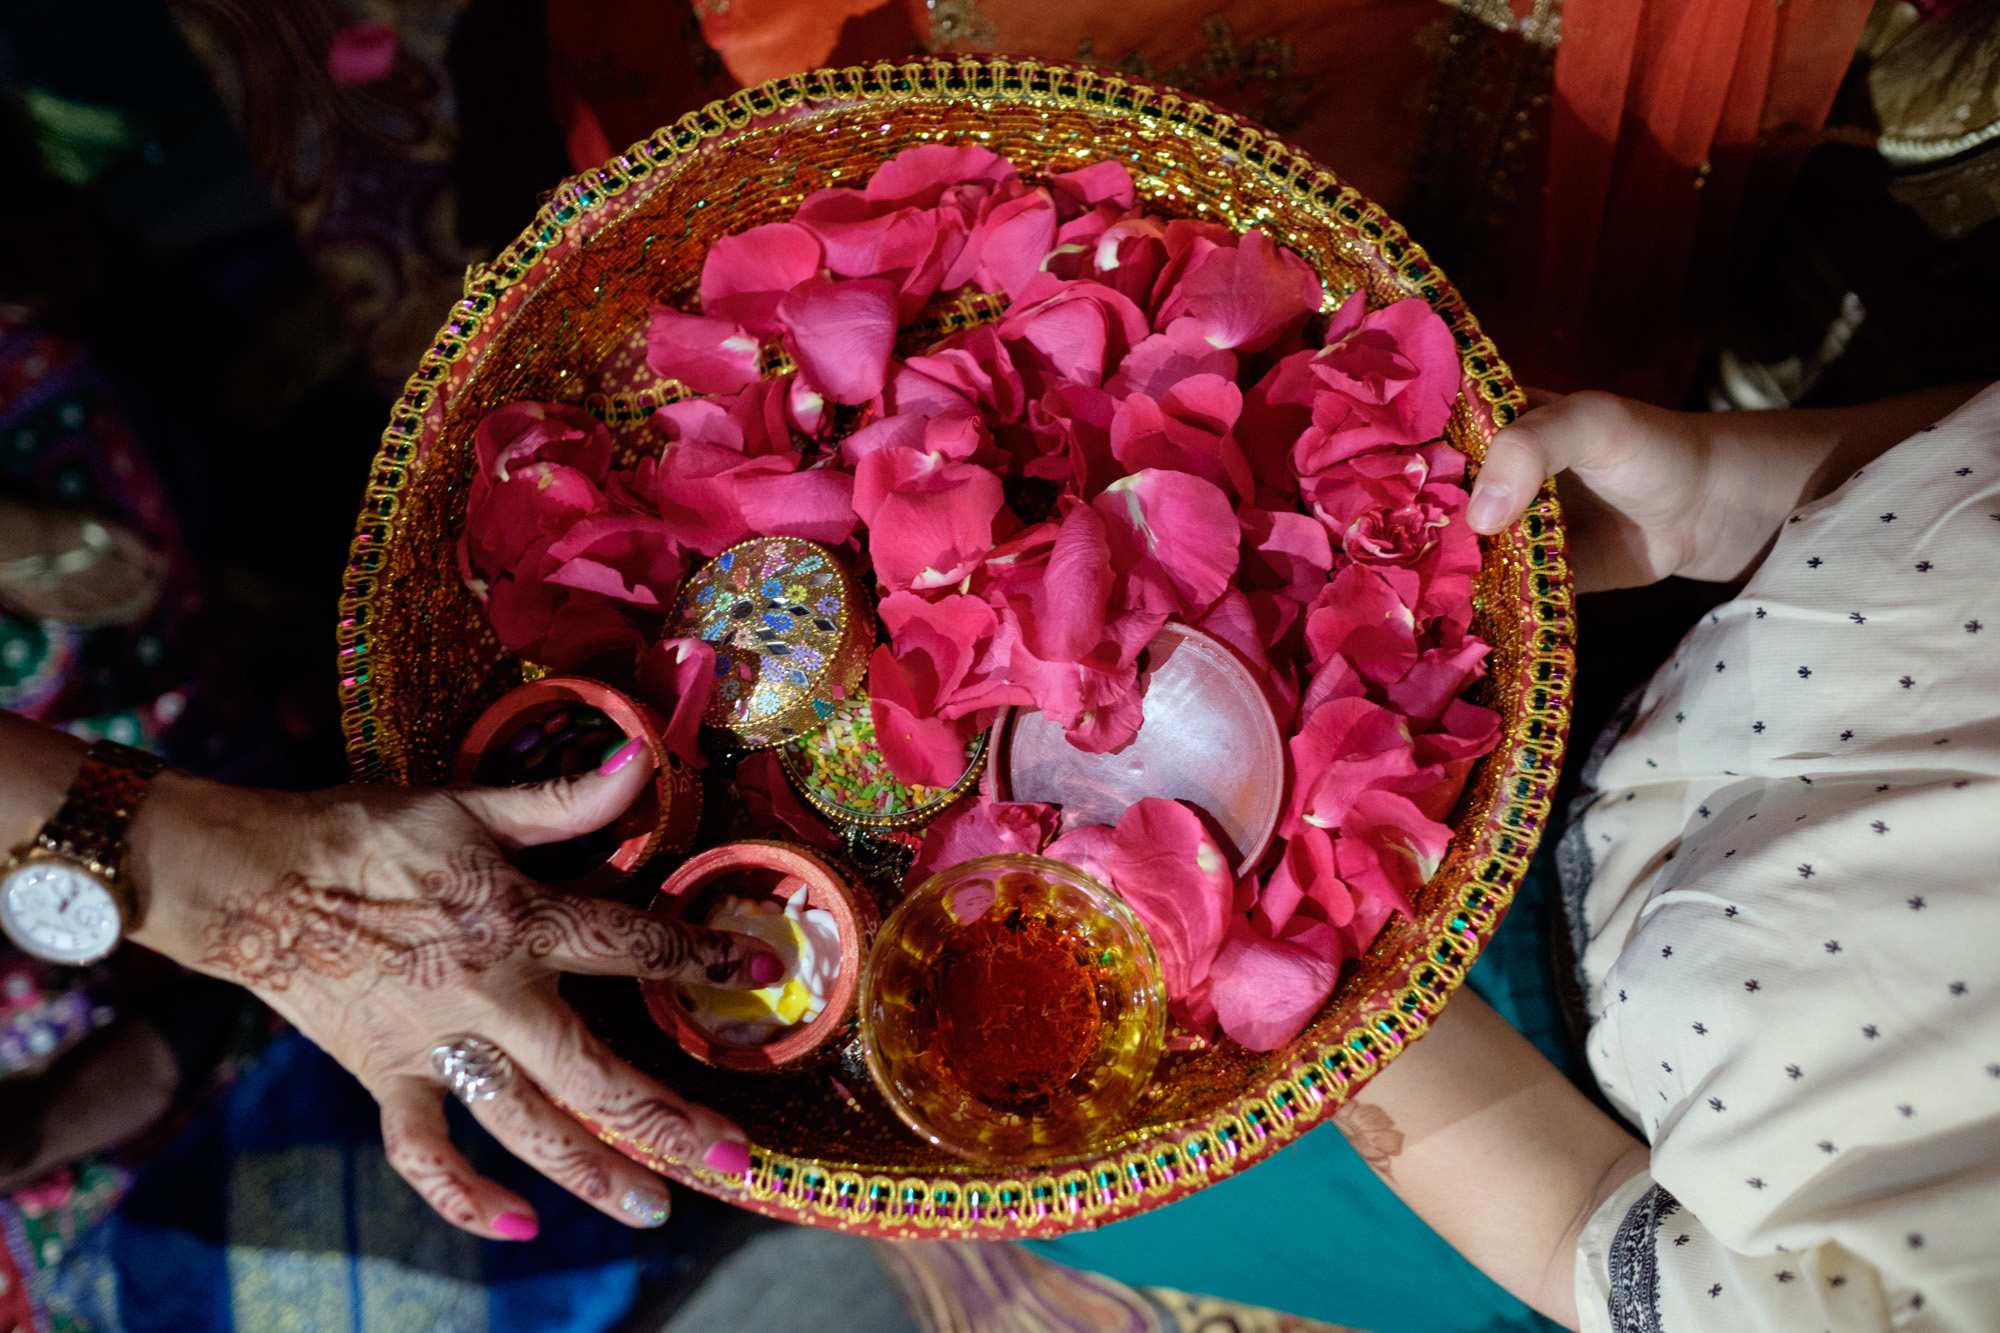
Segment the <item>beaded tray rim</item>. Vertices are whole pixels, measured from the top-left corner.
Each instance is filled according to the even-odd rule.
[[[662,1158],[596,1125],[605,1142],[686,1185],[782,1220],[889,1238],[1007,1239],[1065,1234],[1149,1211],[1245,1169],[1326,1120],[1349,1096],[1427,1029],[1502,920],[1545,825],[1568,726],[1574,660],[1572,591],[1558,506],[1551,483],[1510,531],[1482,544],[1520,591],[1522,714],[1509,722],[1493,804],[1482,826],[1462,822],[1453,839],[1471,838],[1461,882],[1427,886],[1427,908],[1398,935],[1402,958],[1337,1024],[1321,1018],[1274,1078],[1215,1113],[1146,1129],[1129,1145],[1008,1177],[971,1164],[950,1173],[890,1175],[868,1165],[803,1158],[752,1145],[752,1170],[742,1179]],[[778,115],[882,101],[993,101],[1152,119],[1258,176],[1379,257],[1397,286],[1428,301],[1453,332],[1463,369],[1462,392],[1479,444],[1525,409],[1525,397],[1451,283],[1389,215],[1301,151],[1225,110],[1158,85],[1090,68],[994,57],[931,58],[807,72],[770,81],[689,113],[598,169],[570,178],[554,191],[528,228],[493,261],[468,269],[463,294],[392,408],[358,517],[339,604],[338,654],[343,734],[353,774],[360,781],[405,780],[408,757],[370,665],[371,609],[387,545],[398,527],[399,499],[440,420],[441,390],[468,377],[454,372],[484,320],[543,255],[607,213],[627,189],[694,158],[704,146]],[[642,394],[635,403],[585,401],[614,426],[657,405]]]

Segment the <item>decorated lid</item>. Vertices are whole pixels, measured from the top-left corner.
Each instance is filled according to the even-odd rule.
[[[716,648],[715,687],[704,721],[729,733],[745,749],[767,748],[816,730],[832,717],[863,676],[873,642],[872,619],[855,582],[830,549],[799,537],[771,537],[749,540],[725,550],[690,576],[681,590],[671,635],[698,638]]]
[[[918,827],[931,821],[977,784],[987,750],[989,733],[982,730],[966,741],[966,763],[962,776],[946,788],[903,783],[895,776],[877,745],[872,711],[865,692],[856,691],[833,711],[821,729],[782,745],[778,758],[795,790],[821,816],[840,825],[874,829]]]

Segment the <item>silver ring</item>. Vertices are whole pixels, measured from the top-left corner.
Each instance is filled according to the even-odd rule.
[[[460,1101],[468,1104],[495,1099],[512,1085],[514,1078],[513,1061],[500,1047],[482,1038],[468,1035],[456,1038],[435,1047],[430,1053],[430,1062],[434,1071]]]

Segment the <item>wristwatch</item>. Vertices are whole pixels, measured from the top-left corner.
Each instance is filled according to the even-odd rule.
[[[91,746],[63,804],[33,841],[15,849],[0,871],[0,931],[28,954],[52,963],[79,966],[95,963],[112,953],[126,932],[138,926],[139,911],[126,868],[125,834],[151,779],[165,764],[155,756],[101,739]]]

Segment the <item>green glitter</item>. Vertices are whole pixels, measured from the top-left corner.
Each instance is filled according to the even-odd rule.
[[[867,699],[859,693],[835,707],[825,726],[780,748],[787,770],[806,796],[837,817],[844,816],[870,822],[900,820],[919,816],[932,807],[940,807],[954,798],[954,789],[902,783],[894,776],[877,746],[874,723]],[[973,773],[984,753],[985,735],[981,732],[966,741],[967,775]]]

